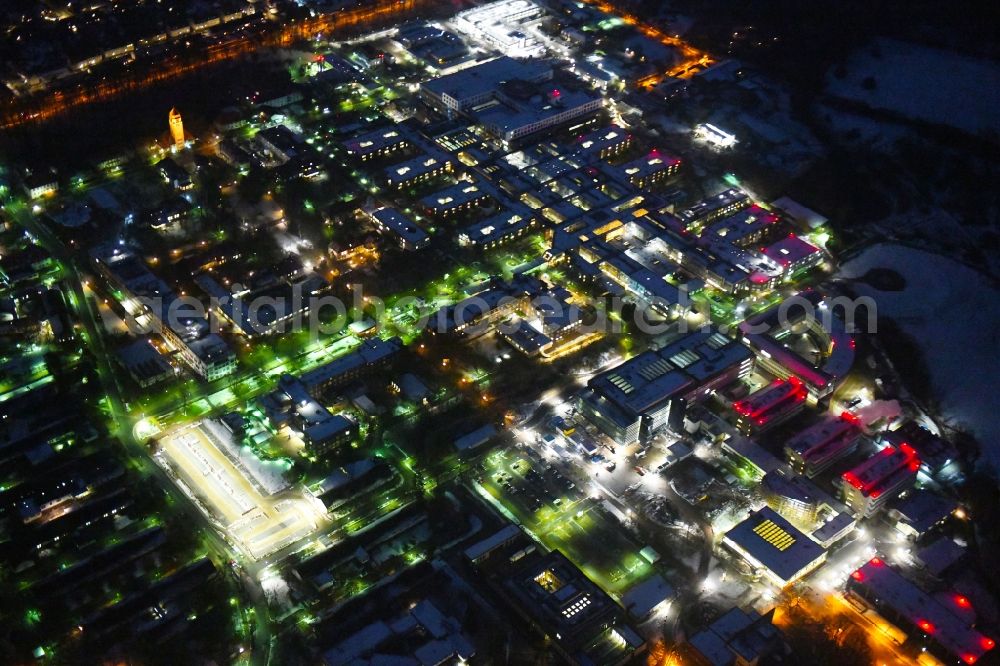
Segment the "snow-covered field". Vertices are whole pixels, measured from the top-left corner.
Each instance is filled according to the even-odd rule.
[[[985,131],[1000,132],[1000,67],[984,59],[979,59],[948,51],[883,38],[876,45],[878,55],[873,54],[873,47],[860,49],[850,57],[846,65],[847,75],[841,80],[830,74],[827,80],[827,92],[832,95],[863,103],[875,108],[893,111],[914,119],[945,125],[976,134]],[[867,91],[862,84],[867,77],[874,77],[875,88]]]
[[[1000,471],[1000,423],[996,411],[996,379],[1000,373],[1000,292],[981,274],[946,257],[917,249],[885,243],[872,246],[843,266],[841,276],[847,278],[861,277],[871,268],[888,268],[896,271],[906,279],[906,288],[897,292],[882,292],[861,282],[857,284],[859,293],[872,297],[877,303],[879,315],[891,317],[921,345],[944,416],[955,425],[966,427],[974,432],[983,447],[984,458]]]

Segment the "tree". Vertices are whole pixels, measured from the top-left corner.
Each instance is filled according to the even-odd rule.
[[[833,623],[828,626],[801,614],[797,621],[785,630],[786,642],[792,650],[796,663],[807,663],[813,666],[867,666],[873,662],[873,656],[863,630],[850,622]]]

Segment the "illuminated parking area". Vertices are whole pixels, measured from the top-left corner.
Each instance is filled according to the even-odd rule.
[[[290,491],[269,495],[227,457],[206,433],[201,422],[175,431],[163,437],[157,459],[171,474],[185,492],[194,498],[208,517],[226,536],[229,541],[252,559],[259,560],[310,535],[325,522],[325,510],[321,502],[304,491]]]

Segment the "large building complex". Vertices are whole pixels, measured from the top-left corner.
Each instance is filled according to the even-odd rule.
[[[795,377],[805,384],[810,398],[814,400],[826,397],[838,386],[853,365],[855,353],[855,343],[844,319],[829,306],[822,294],[814,291],[807,291],[794,297],[799,303],[782,303],[740,324],[743,340],[755,353],[761,366],[773,374],[783,378]],[[789,346],[784,340],[793,328],[804,328],[819,349],[820,362],[806,358],[804,354]]]
[[[506,56],[423,83],[420,90],[425,99],[448,112],[466,114],[508,147],[529,136],[592,115],[603,107],[604,97],[553,83],[553,70],[550,63],[538,60],[519,61]]]
[[[753,357],[745,348],[718,332],[705,331],[692,334],[657,351],[648,351],[593,378],[578,398],[579,410],[616,441],[623,444],[638,441],[668,424],[676,427],[681,424],[687,405],[714,390],[719,389],[749,375],[753,365]]]
[[[103,277],[124,296],[123,306],[140,326],[147,322],[196,374],[208,380],[213,380],[233,372],[237,366],[235,356],[226,342],[217,334],[212,332],[205,312],[189,301],[182,301],[165,282],[153,274],[135,253],[116,245],[106,245],[95,249],[91,254],[94,264]]]
[[[919,178],[879,179],[878,167],[907,169],[906,159],[875,159],[855,171],[839,168],[865,145],[837,114],[885,116],[879,108],[791,104],[773,59],[792,48],[773,11],[753,24],[692,2],[678,9],[640,0],[228,0],[89,2],[21,0],[0,3],[0,137],[0,569],[14,614],[0,643],[9,663],[84,663],[99,653],[127,663],[323,663],[329,666],[455,666],[466,664],[808,666],[821,646],[833,663],[993,663],[1000,613],[991,584],[989,514],[975,446],[915,400],[897,358],[906,341],[879,338],[854,321],[880,291],[905,329],[914,245],[933,245],[931,219],[948,231],[962,215],[933,215],[887,245],[920,205]],[[148,136],[102,131],[140,98],[158,102]],[[891,138],[862,153],[930,154],[934,141],[911,141],[920,123],[895,122]],[[987,232],[968,226],[947,240],[971,264],[989,260],[967,243]],[[860,83],[861,50],[827,93],[836,97]],[[829,207],[831,221],[780,195],[789,186],[810,205]],[[944,213],[966,189],[942,188],[932,203]],[[723,63],[686,41],[686,32],[728,54]],[[945,301],[961,281],[938,280]],[[941,182],[963,175],[943,160]],[[898,38],[916,35],[908,15]],[[111,59],[89,42],[110,42]],[[213,90],[234,92],[205,106]],[[987,196],[983,219],[1000,205]]]
[[[536,631],[550,640],[560,655],[570,663],[582,665],[592,663],[596,654],[605,653],[621,655],[610,664],[642,648],[644,641],[625,621],[623,609],[559,551],[553,551],[547,554],[527,557],[498,584],[498,589],[508,603],[524,617]]]

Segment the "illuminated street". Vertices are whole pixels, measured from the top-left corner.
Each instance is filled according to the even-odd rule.
[[[95,3],[15,0],[0,4],[0,492],[0,665],[71,666],[90,664],[280,666],[442,665],[699,666],[972,666],[1000,661],[1000,582],[994,581],[1000,435],[990,399],[997,368],[997,198],[998,50],[987,7],[919,3],[903,12],[880,3],[665,3],[654,0],[228,0]]]

